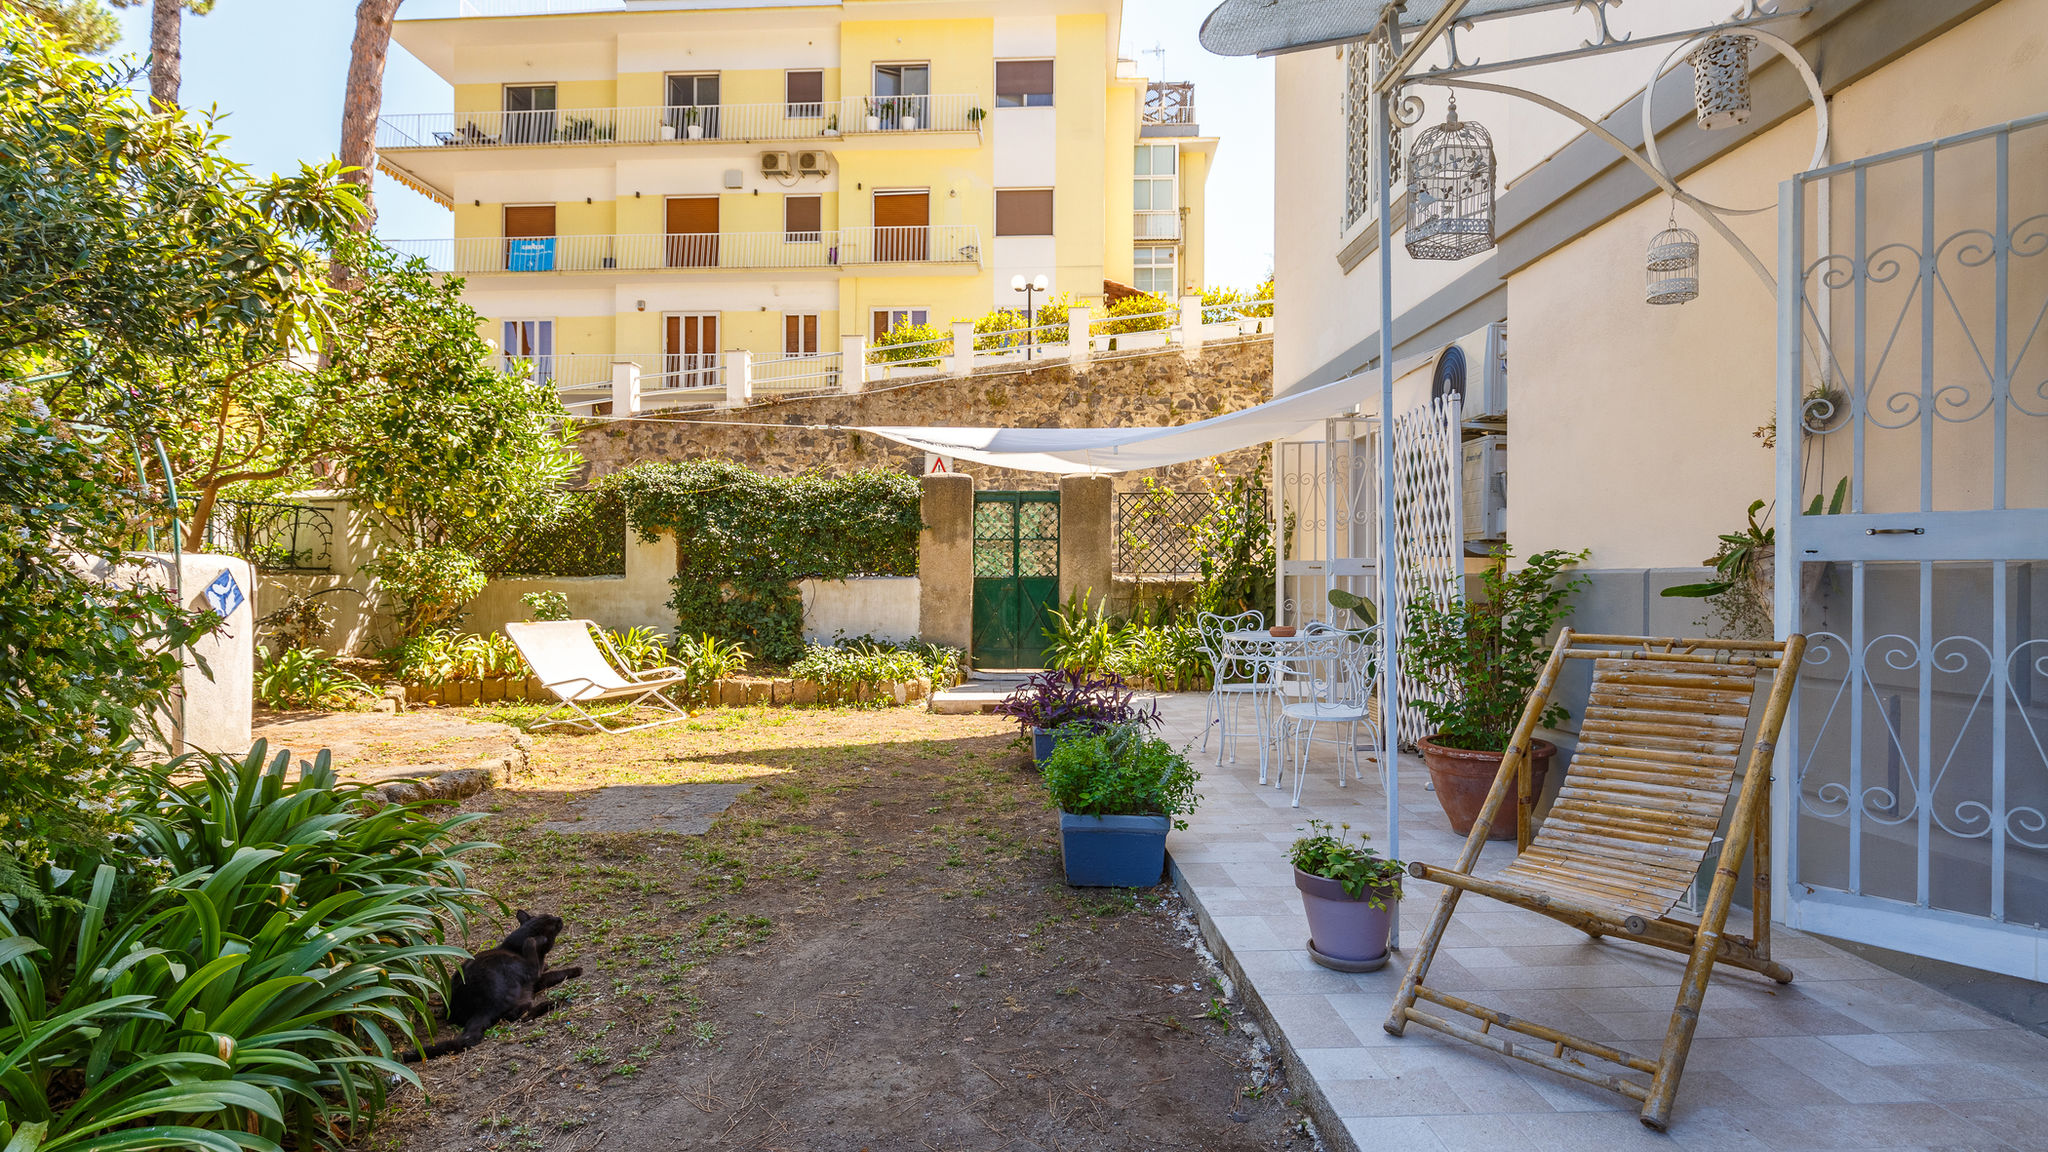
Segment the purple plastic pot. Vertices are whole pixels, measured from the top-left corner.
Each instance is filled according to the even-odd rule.
[[[1369,971],[1385,965],[1394,897],[1390,887],[1377,890],[1385,907],[1374,908],[1369,903],[1376,890],[1368,889],[1363,899],[1348,896],[1340,881],[1308,874],[1297,868],[1293,870],[1296,888],[1301,892],[1310,930],[1309,949],[1315,962],[1344,971]]]

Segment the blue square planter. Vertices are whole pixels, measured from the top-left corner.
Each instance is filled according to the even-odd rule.
[[[1055,749],[1057,741],[1053,731],[1034,727],[1030,730],[1032,741],[1034,767],[1042,770]]]
[[[1146,887],[1158,884],[1163,873],[1166,837],[1172,821],[1167,816],[1089,816],[1061,812],[1061,844],[1067,884],[1074,886],[1105,887]]]

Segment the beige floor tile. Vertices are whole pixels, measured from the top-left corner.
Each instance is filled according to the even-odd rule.
[[[1350,1117],[1344,1121],[1348,1135],[1357,1147],[1375,1152],[1444,1152],[1445,1146],[1434,1133],[1427,1119],[1401,1116],[1387,1117]]]
[[[1986,1135],[2003,1141],[2021,1152],[2048,1152],[2048,1104],[2038,1100],[2007,1100],[2003,1101],[1977,1101],[1945,1103],[1944,1108]]]
[[[1420,1069],[1401,1076],[1391,1076],[1375,1080],[1347,1080],[1320,1085],[1339,1117],[1423,1116],[1468,1113],[1471,1109],[1443,1074],[1434,1069]]]
[[[1333,1010],[1328,997],[1320,995],[1274,995],[1264,996],[1264,1002],[1287,1039],[1297,1050],[1318,1049],[1364,1051],[1357,1029]]]

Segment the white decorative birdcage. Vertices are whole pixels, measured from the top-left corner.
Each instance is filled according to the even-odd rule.
[[[1739,125],[1747,121],[1751,114],[1749,53],[1758,42],[1756,37],[1745,34],[1724,34],[1715,36],[1690,53],[1687,58],[1694,70],[1694,87],[1697,121],[1702,129],[1712,130]]]
[[[1495,242],[1495,158],[1490,135],[1481,124],[1459,121],[1453,96],[1444,122],[1420,132],[1408,157],[1408,217],[1405,236],[1406,251],[1415,259],[1458,260],[1492,249]]]
[[[1654,305],[1682,304],[1698,297],[1699,242],[1697,234],[1676,224],[1674,208],[1666,229],[1658,233],[1650,243],[1646,260],[1645,302]]]

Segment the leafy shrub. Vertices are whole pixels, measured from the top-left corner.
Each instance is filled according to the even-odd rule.
[[[950,330],[943,330],[934,325],[898,324],[871,343],[868,362],[937,366],[941,357],[953,353]]]
[[[440,629],[406,640],[385,653],[386,662],[393,674],[407,684],[428,685],[526,674],[528,668],[513,642],[501,634],[485,635],[460,633],[452,629]]]
[[[650,627],[637,626],[623,632],[606,630],[605,637],[612,650],[624,665],[618,671],[630,673],[658,667],[665,662],[669,639],[668,635]]]
[[[419,1081],[397,1055],[432,1030],[427,995],[445,992],[449,965],[466,954],[445,942],[445,928],[465,923],[482,901],[456,857],[479,845],[461,841],[457,831],[479,814],[436,817],[423,805],[379,806],[367,786],[340,782],[323,751],[295,780],[289,751],[270,757],[260,741],[245,759],[205,758],[197,780],[155,779],[131,810],[138,850],[166,879],[127,874],[134,897],[120,898],[127,860],[80,859],[78,869],[39,868],[40,899],[0,910],[0,1126],[14,1149],[191,1148],[222,1152],[351,1147],[394,1083]]]
[[[808,644],[804,656],[791,667],[791,676],[818,682],[831,702],[887,704],[878,689],[884,685],[928,678],[935,687],[950,686],[954,681],[963,653],[958,649],[933,644],[893,643],[862,637],[826,645]]]
[[[1266,496],[1265,468],[1263,462],[1254,472],[1211,487],[1211,510],[1192,530],[1201,579],[1196,601],[1200,610],[1229,615],[1253,609],[1268,610],[1275,600],[1273,534]]]
[[[922,522],[919,483],[913,476],[877,470],[842,476],[769,476],[729,461],[643,464],[608,477],[603,483],[625,494],[634,529],[647,537],[673,531],[679,546],[679,571],[672,584],[679,634],[710,634],[741,643],[765,660],[788,663],[803,655],[803,606],[796,582],[805,578],[833,580],[862,575],[915,575]]]
[[[706,686],[744,671],[751,658],[747,650],[737,643],[727,642],[707,633],[697,636],[681,635],[672,644],[671,657],[674,664],[681,669],[685,677],[684,694],[691,699],[700,698]]]
[[[1111,335],[1167,329],[1174,326],[1178,320],[1177,308],[1167,300],[1148,294],[1141,293],[1123,298],[1107,309],[1109,320],[1102,327],[1103,332]]]
[[[1368,834],[1361,831],[1355,843],[1348,839],[1350,824],[1335,825],[1312,817],[1308,822],[1308,834],[1295,840],[1289,848],[1289,858],[1294,867],[1309,875],[1338,880],[1347,894],[1355,899],[1363,898],[1370,889],[1369,906],[1384,909],[1387,897],[1400,898],[1405,865],[1402,861],[1380,857],[1377,851],[1367,846]]]
[[[1092,590],[1076,590],[1071,594],[1063,607],[1049,611],[1053,623],[1046,630],[1048,642],[1044,657],[1050,668],[1086,673],[1097,672],[1109,666],[1116,657],[1120,639],[1117,627],[1106,617],[1102,603],[1092,602]]]
[[[520,598],[528,611],[530,621],[553,621],[571,619],[571,613],[566,594],[559,590],[544,590],[522,594]]]
[[[1012,717],[1028,728],[1051,730],[1075,727],[1102,728],[1117,726],[1149,727],[1162,722],[1156,703],[1145,709],[1135,703],[1135,692],[1114,675],[1092,676],[1072,670],[1049,670],[1033,675],[991,710],[996,714]]]
[[[1571,612],[1569,597],[1588,580],[1560,581],[1564,570],[1588,555],[1553,549],[1532,555],[1521,569],[1509,571],[1510,550],[1505,544],[1496,550],[1482,577],[1482,597],[1457,599],[1443,608],[1424,598],[1407,605],[1408,634],[1400,646],[1406,669],[1423,687],[1413,702],[1444,744],[1480,752],[1504,750],[1547,660],[1551,632]],[[1563,705],[1550,704],[1541,715],[1539,724],[1554,727],[1570,717]]]
[[[387,550],[363,569],[377,579],[400,640],[411,639],[433,629],[449,627],[461,621],[465,606],[484,590],[487,579],[478,561],[468,552],[452,545]]]
[[[1044,781],[1053,802],[1063,812],[1080,815],[1162,815],[1173,817],[1174,827],[1185,829],[1189,823],[1180,817],[1192,812],[1200,800],[1194,789],[1199,776],[1184,754],[1136,725],[1119,725],[1089,734],[1063,738],[1043,766]]]
[[[255,687],[258,698],[272,708],[347,709],[358,705],[375,693],[368,684],[340,667],[333,656],[315,649],[293,648],[272,659],[260,652]]]
[[[974,321],[975,340],[974,347],[976,351],[991,351],[1023,347],[1029,342],[1025,330],[1031,326],[1021,309],[997,309],[986,314]]]
[[[1107,665],[1110,671],[1127,679],[1146,682],[1159,691],[1189,691],[1204,688],[1212,672],[1207,658],[1200,649],[1202,641],[1198,629],[1191,623],[1128,624],[1119,635],[1116,650]]]

